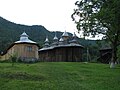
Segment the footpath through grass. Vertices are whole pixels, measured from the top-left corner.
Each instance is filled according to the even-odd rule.
[[[11,63],[0,63],[0,90],[120,90],[120,65],[119,65],[114,69],[109,69],[109,65],[102,64],[88,63],[87,64],[78,62],[77,63],[73,62],[39,62],[41,63],[29,64],[22,64],[16,63],[14,67],[11,66]]]

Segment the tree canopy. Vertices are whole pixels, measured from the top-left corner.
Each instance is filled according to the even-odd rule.
[[[103,34],[105,37],[104,38],[109,40],[111,44],[112,52],[112,62],[114,62],[114,64],[117,59],[116,52],[117,54],[117,48],[120,44],[120,29],[119,31],[120,27],[120,0],[80,0],[82,1],[78,1],[74,4],[78,7],[75,9],[74,10],[74,14],[73,12],[72,17],[73,21],[75,21],[77,28],[79,31],[83,31],[84,36],[88,36],[90,35],[94,36],[96,35]]]

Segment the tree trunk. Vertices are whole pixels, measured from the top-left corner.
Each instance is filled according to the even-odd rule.
[[[117,45],[114,44],[112,50],[112,56],[110,66],[110,68],[115,68],[115,64],[117,60]]]

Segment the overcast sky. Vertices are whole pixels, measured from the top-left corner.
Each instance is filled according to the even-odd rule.
[[[52,31],[60,31],[64,32],[66,30],[67,32],[71,32],[71,33],[75,32],[77,33],[76,25],[74,23],[71,18],[71,14],[73,13],[73,9],[76,7],[74,3],[78,0],[0,0],[0,16],[10,21],[14,22],[18,24],[31,25],[41,25],[45,27],[46,27],[47,30]],[[82,36],[81,34],[77,34],[78,37]],[[98,38],[97,36],[96,38],[92,38],[94,39]]]
[[[74,3],[78,0],[0,0],[0,16],[6,19],[19,24],[32,25],[42,25],[46,27],[49,31],[65,31],[65,30],[72,33],[75,31],[77,31],[74,23],[71,18],[71,14],[73,13],[73,10],[75,7]]]

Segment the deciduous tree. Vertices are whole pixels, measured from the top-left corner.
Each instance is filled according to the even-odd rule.
[[[111,66],[109,67],[113,68],[117,59],[117,48],[120,44],[120,0],[80,0],[82,1],[78,1],[74,4],[78,7],[75,9],[74,8],[74,12],[71,16],[73,20],[74,21],[75,21],[78,31],[83,31],[84,36],[88,36],[90,35],[94,36],[96,35],[103,34],[105,39],[108,39],[110,41],[112,50],[112,53]]]

